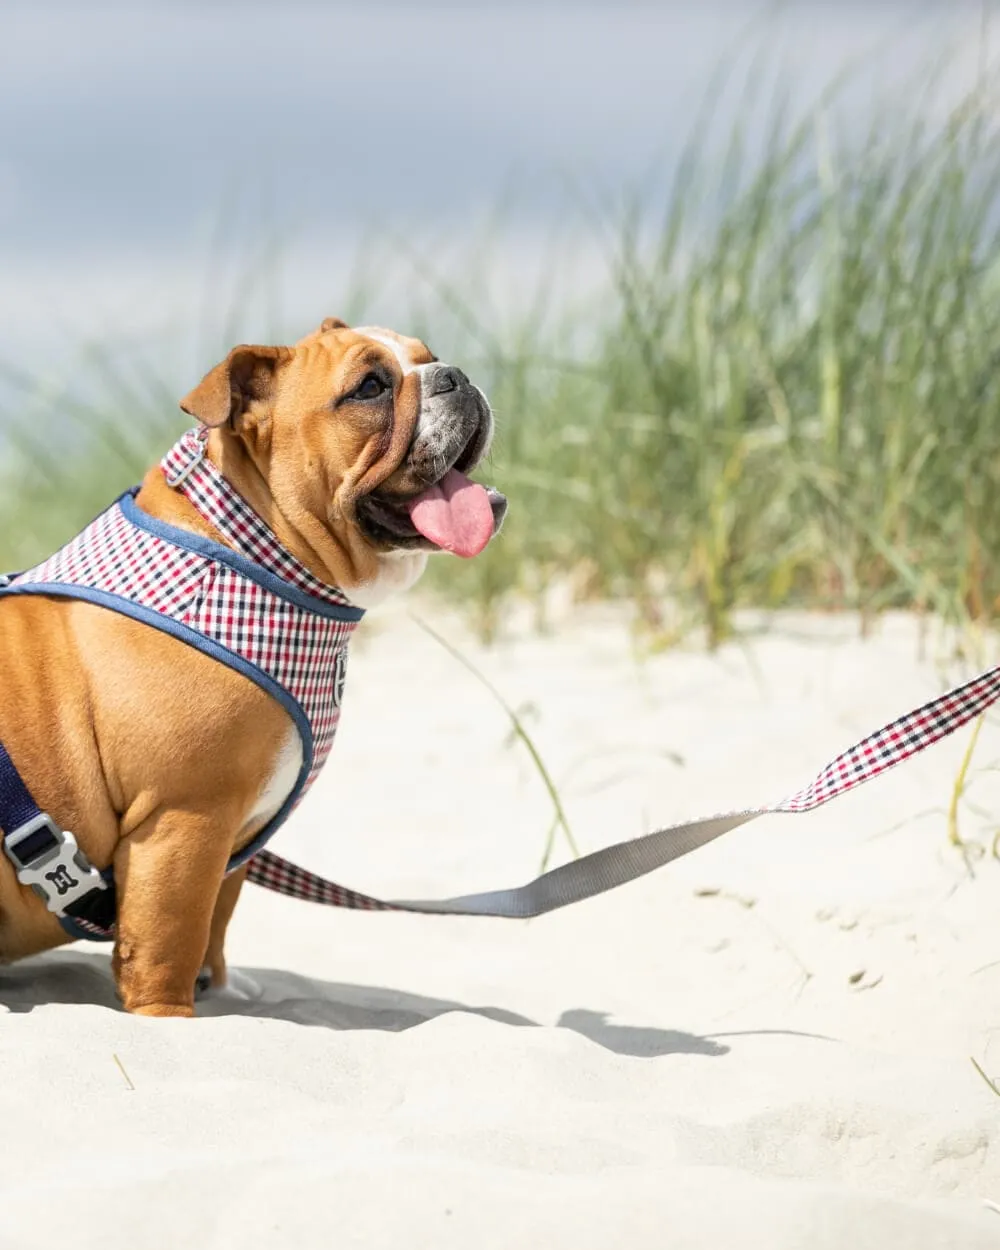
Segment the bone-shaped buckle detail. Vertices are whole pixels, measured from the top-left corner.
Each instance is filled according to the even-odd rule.
[[[95,891],[107,889],[107,883],[79,847],[73,834],[60,829],[45,812],[4,836],[3,850],[15,868],[19,882],[33,889],[44,901],[48,910],[57,915],[64,915],[67,907]]]

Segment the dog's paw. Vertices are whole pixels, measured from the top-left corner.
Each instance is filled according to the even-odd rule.
[[[227,999],[241,1001],[250,1001],[260,998],[262,993],[261,987],[250,977],[237,969],[228,968],[226,983],[222,986],[213,986],[210,968],[206,967],[201,970],[196,981],[195,997],[197,1001],[220,999]]]

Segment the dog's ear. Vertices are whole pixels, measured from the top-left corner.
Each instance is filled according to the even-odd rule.
[[[319,328],[321,333],[325,333],[333,330],[340,329],[349,328],[348,324],[344,321],[336,317],[326,317]]]
[[[286,347],[240,345],[232,349],[224,360],[207,373],[201,382],[179,402],[181,409],[208,427],[218,427],[239,416],[255,400],[266,400],[271,393],[276,367],[291,357],[291,350]]]

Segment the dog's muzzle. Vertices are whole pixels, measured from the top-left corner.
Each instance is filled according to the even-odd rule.
[[[508,503],[500,492],[471,481],[468,476],[488,452],[493,436],[493,416],[485,396],[459,368],[437,362],[421,370],[421,412],[412,441],[403,463],[382,486],[358,502],[358,519],[367,536],[378,545],[409,549],[445,550],[467,557],[478,554],[501,529]]]

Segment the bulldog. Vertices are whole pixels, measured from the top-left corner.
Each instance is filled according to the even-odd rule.
[[[0,828],[0,961],[12,961],[87,935],[113,935],[113,972],[125,1010],[150,1016],[192,1016],[198,977],[225,985],[225,934],[251,857],[297,802],[325,759],[339,715],[347,640],[364,610],[416,583],[432,551],[476,556],[500,529],[507,507],[503,495],[468,478],[490,447],[494,422],[488,400],[460,369],[439,361],[421,341],[376,327],[354,328],[332,317],[294,346],[236,346],[180,403],[198,423],[142,481],[48,561],[0,587]]]

